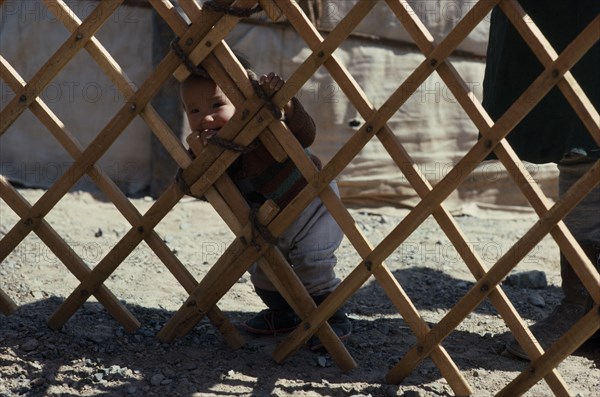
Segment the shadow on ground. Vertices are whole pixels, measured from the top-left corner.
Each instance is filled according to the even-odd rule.
[[[9,317],[0,317],[0,366],[2,374],[0,396],[26,395],[31,396],[59,395],[64,396],[89,395],[144,396],[239,395],[267,396],[272,395],[302,395],[310,390],[311,395],[344,396],[355,394],[378,396],[396,396],[405,387],[416,386],[437,395],[444,395],[451,391],[448,386],[430,385],[441,377],[436,365],[427,358],[400,386],[386,384],[383,378],[388,370],[417,342],[415,336],[393,307],[377,283],[369,282],[345,305],[353,320],[354,332],[346,344],[359,366],[347,373],[342,373],[328,355],[301,349],[281,364],[275,363],[270,354],[284,336],[273,338],[244,335],[247,341],[243,348],[236,350],[229,348],[217,330],[206,320],[201,321],[189,334],[170,343],[160,343],[155,335],[174,313],[169,311],[128,305],[143,326],[134,333],[128,333],[96,303],[88,302],[57,332],[46,325],[47,320],[63,300],[56,298],[43,299],[23,306]],[[460,329],[451,333],[443,343],[460,370],[521,371],[528,363],[499,355],[508,335],[495,336],[486,331],[484,326],[472,329]],[[394,273],[420,311],[448,310],[466,293],[471,284],[457,287],[458,281],[438,271],[422,268],[411,268]],[[483,302],[475,312],[495,316],[495,310],[489,302]],[[250,314],[243,312],[226,313],[234,323],[243,321]],[[520,301],[521,291],[505,289],[510,298]],[[596,351],[588,357],[598,365],[599,357]],[[544,293],[553,296],[558,292],[551,289]]]

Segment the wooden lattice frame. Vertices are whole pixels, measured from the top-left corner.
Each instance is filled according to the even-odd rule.
[[[281,363],[316,332],[340,368],[345,371],[357,365],[325,321],[373,275],[418,338],[418,343],[387,373],[387,380],[398,384],[424,358],[430,356],[457,395],[472,394],[471,388],[440,343],[487,296],[532,360],[531,365],[498,394],[507,395],[521,394],[543,377],[556,395],[570,395],[555,367],[600,327],[600,276],[561,220],[600,180],[600,161],[553,206],[542,193],[504,138],[553,86],[557,84],[596,142],[600,144],[600,117],[571,74],[569,70],[600,37],[600,15],[558,56],[515,0],[480,0],[438,45],[405,0],[386,0],[426,58],[378,110],[373,107],[352,77],[332,54],[377,2],[360,0],[324,40],[297,4],[289,0],[260,1],[273,18],[283,13],[313,52],[288,79],[284,87],[272,100],[281,106],[296,93],[289,87],[301,87],[320,65],[325,66],[366,122],[320,172],[303,156],[297,141],[254,94],[243,70],[222,40],[240,19],[204,9],[192,1],[180,3],[191,21],[201,22],[188,26],[167,0],[149,1],[180,39],[179,43],[192,61],[201,62],[215,80],[231,82],[222,86],[238,87],[227,93],[239,110],[220,134],[243,145],[259,137],[276,158],[290,157],[310,184],[282,211],[266,202],[258,216],[272,234],[278,237],[300,211],[319,195],[363,260],[323,303],[316,307],[276,247],[259,237],[249,246],[248,207],[224,172],[237,155],[212,146],[204,149],[189,140],[195,156],[193,160],[149,103],[171,74],[182,81],[189,73],[171,51],[138,89],[93,35],[123,1],[102,1],[84,21],[79,21],[64,3],[58,0],[43,1],[64,11],[56,15],[72,34],[29,82],[25,82],[4,58],[0,57],[0,76],[17,95],[0,113],[0,136],[28,107],[75,159],[70,169],[32,206],[5,180],[0,178],[0,196],[22,218],[0,242],[0,260],[5,259],[32,230],[82,283],[48,320],[51,327],[58,328],[93,294],[128,331],[139,327],[139,323],[102,283],[143,239],[191,296],[158,335],[166,341],[191,329],[206,314],[233,347],[244,342],[216,304],[255,259],[304,321],[272,354]],[[184,194],[175,181],[146,213],[141,215],[95,163],[137,115],[141,116],[183,171],[181,176],[195,195],[205,195],[237,237],[201,282],[196,281],[153,229]],[[459,227],[441,203],[493,149],[541,219],[489,270],[468,245]],[[550,232],[595,301],[593,309],[544,353],[498,284],[531,249]],[[495,124],[446,58],[497,3],[501,7],[546,69]],[[434,189],[421,174],[408,154],[386,123],[422,82],[436,70],[483,136]],[[478,282],[437,325],[430,329],[383,261],[431,214],[457,250]],[[335,178],[374,135],[379,139],[422,200],[379,245],[372,247],[328,184]],[[86,149],[82,147],[39,97],[43,89],[82,48],[86,49],[128,101]],[[82,175],[88,173],[133,227],[92,271],[43,218]],[[17,305],[0,290],[0,311],[8,315]],[[238,0],[234,6],[248,9],[257,3],[253,0]]]

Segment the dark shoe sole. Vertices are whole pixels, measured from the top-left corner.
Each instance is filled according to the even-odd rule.
[[[245,331],[251,334],[267,336],[273,336],[279,334],[288,333],[294,330],[297,326],[292,327],[288,328],[272,329],[262,329],[254,328],[245,323],[239,323],[239,327]]]

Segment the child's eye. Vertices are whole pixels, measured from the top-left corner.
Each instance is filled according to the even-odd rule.
[[[189,113],[198,113],[199,111],[198,109],[194,108],[192,109],[191,110],[190,108]]]
[[[218,108],[224,105],[223,104],[222,102],[216,102],[214,103],[213,103],[212,107],[214,108]]]

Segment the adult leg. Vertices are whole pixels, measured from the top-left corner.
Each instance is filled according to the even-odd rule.
[[[566,258],[560,254],[561,286],[564,296],[561,302],[549,316],[535,323],[529,328],[544,349],[545,349],[557,340],[570,328],[589,310],[591,298],[579,278]],[[600,253],[600,215],[600,186],[596,186],[563,220],[588,257],[595,266],[599,269]],[[594,163],[592,159],[574,155],[567,157],[559,163],[559,196],[565,193]],[[528,359],[527,355],[514,338],[506,344],[507,351],[524,359]]]

